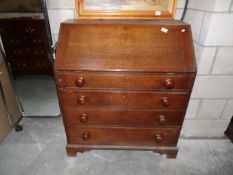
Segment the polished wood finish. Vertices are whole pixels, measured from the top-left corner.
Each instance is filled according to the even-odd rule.
[[[109,11],[109,10],[104,11],[92,10],[86,10],[84,7],[84,1],[86,0],[76,0],[76,15],[81,19],[174,19],[176,11],[176,0],[168,0],[169,6],[168,10],[164,11],[159,11],[158,15],[156,12],[157,11],[142,11],[122,10],[118,10],[118,11],[113,9]]]
[[[49,58],[49,49],[48,38],[45,23],[43,19],[19,18],[15,18],[11,19],[0,19],[0,32],[6,54],[12,70],[14,75],[23,74],[36,74],[40,73],[47,74],[52,74],[52,63]]]
[[[168,89],[177,91],[178,90],[183,91],[187,91],[192,89],[193,84],[195,76],[188,74],[176,74],[172,75],[168,74],[145,74],[126,73],[122,74],[118,73],[102,73],[94,72],[96,73],[88,72],[78,72],[76,73],[67,73],[63,74],[66,88],[93,89],[106,89],[110,88],[115,89],[120,89],[151,90],[166,90]]]
[[[65,128],[67,137],[67,155],[71,156],[75,156],[77,152],[83,152],[96,149],[152,150],[151,151],[162,154],[167,154],[169,158],[175,158],[178,150],[176,146],[194,82],[196,74],[196,66],[190,26],[182,22],[176,21],[142,21],[134,20],[130,21],[124,20],[80,20],[76,21],[68,21],[62,24],[60,30],[55,68],[56,85]],[[167,34],[160,30],[167,27]]]
[[[64,90],[59,92],[64,106],[70,106],[77,107],[81,106],[90,107],[100,107],[107,106],[112,107],[110,106],[117,107],[134,108],[157,109],[175,109],[180,110],[184,109],[187,105],[189,98],[188,93],[184,92],[155,92],[121,91],[113,91],[115,90],[107,91],[82,91]]]
[[[108,127],[100,128],[102,127],[84,127],[78,126],[80,127],[67,127],[66,130],[68,142],[71,144],[80,144],[103,145],[124,145],[147,146],[154,146],[158,145],[163,146],[175,146],[176,144],[179,133],[179,128],[152,128],[154,129],[149,128],[145,129],[146,128],[136,128]]]
[[[68,126],[80,126],[78,125],[86,126],[93,125],[114,126],[119,125],[130,126],[153,127],[172,127],[179,126],[182,124],[184,112],[182,111],[153,110],[129,109],[102,108],[81,108],[65,107],[64,105],[63,110],[64,120],[64,124]]]
[[[124,71],[129,72],[152,72],[181,73],[195,73],[196,66],[190,25],[177,21],[147,21],[143,22],[138,20],[126,21],[128,20],[81,20],[73,21],[71,20],[61,26],[60,31],[63,35],[59,36],[56,65],[55,66],[57,70],[76,71],[109,71],[120,72]],[[168,28],[168,33],[161,32],[161,28]]]

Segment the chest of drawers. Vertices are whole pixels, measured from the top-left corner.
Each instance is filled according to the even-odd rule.
[[[178,149],[177,143],[184,118],[189,100],[196,74],[196,66],[190,26],[180,21],[141,21],[133,20],[129,21],[125,20],[76,20],[64,22],[60,29],[55,67],[56,84],[68,143],[66,147],[68,156],[75,156],[77,152],[81,152],[96,149],[150,150],[162,154],[167,154],[168,157],[172,158],[176,157]]]
[[[40,73],[47,74],[52,74],[52,63],[49,59],[49,46],[45,23],[44,19],[17,18],[0,19],[0,32],[6,54],[12,70],[14,75],[23,74],[36,74]]]

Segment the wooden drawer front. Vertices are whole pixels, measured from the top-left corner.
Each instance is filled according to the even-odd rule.
[[[179,133],[179,128],[157,128],[153,129],[137,128],[104,128],[78,127],[68,127],[70,128],[66,128],[67,139],[69,144],[82,144],[105,145],[125,145],[146,146],[167,145],[172,146],[176,145]]]
[[[169,126],[180,126],[183,120],[184,112],[182,111],[159,111],[127,110],[105,109],[89,109],[71,108],[67,107],[69,108],[63,108],[63,115],[64,121],[66,126],[76,126],[81,125],[85,126],[96,125],[110,125],[127,126],[125,125],[132,126],[144,126],[151,127],[158,126],[162,127]]]
[[[22,46],[26,47],[30,47],[31,48],[33,46],[46,46],[47,44],[46,45],[46,40],[44,36],[38,35],[39,36],[35,35],[30,37],[21,35],[16,34],[18,35],[6,35],[2,36],[3,44],[4,42],[5,47],[13,47],[17,46],[22,47]]]
[[[136,89],[152,89],[150,90],[159,89],[163,89],[184,90],[191,89],[192,86],[194,81],[194,76],[180,75],[170,75],[170,76],[165,74],[163,75],[147,75],[149,74],[143,75],[144,74],[139,75],[125,74],[126,75],[120,74],[95,73],[78,73],[74,74],[65,74],[65,81],[66,87],[73,87],[85,89],[92,88],[113,88]]]
[[[171,109],[182,110],[186,109],[187,104],[189,99],[188,93],[175,93],[169,92],[165,93],[157,92],[148,92],[150,93],[145,92],[113,91],[109,92],[107,91],[103,92],[85,91],[78,91],[60,90],[61,99],[60,99],[65,106],[81,107],[85,107],[94,106],[92,107],[114,106],[132,108],[139,108],[162,109]]]
[[[23,58],[28,55],[28,52],[26,48],[20,47],[17,47],[13,48],[6,48],[6,54],[9,59],[19,58]]]
[[[3,42],[5,47],[20,46],[25,45],[26,43],[25,36],[21,35],[8,35],[10,36],[6,35],[2,35],[1,38],[2,36],[2,40]]]
[[[36,60],[37,59],[33,59],[29,60],[10,60],[10,65],[13,71],[16,72],[21,73],[28,72],[32,72],[37,73],[38,71],[38,73],[43,71],[46,72],[48,70],[49,66],[50,63],[46,60],[42,59]]]
[[[8,55],[9,59],[20,58],[26,58],[24,57],[32,59],[35,58],[47,58],[48,56],[48,51],[43,48],[44,47],[26,48],[15,47],[13,48],[8,48],[6,49],[7,57]]]

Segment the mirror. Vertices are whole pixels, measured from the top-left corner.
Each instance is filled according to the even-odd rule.
[[[15,83],[17,93],[24,109],[25,116],[57,116],[60,114],[56,92],[55,84],[53,74],[53,53],[52,40],[46,5],[46,0],[0,0],[0,30],[1,40],[6,57],[7,62],[13,78],[12,78]]]

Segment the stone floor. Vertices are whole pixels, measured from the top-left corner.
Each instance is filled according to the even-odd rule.
[[[225,139],[214,140],[182,139],[179,140],[179,151],[177,159],[167,159],[163,156],[151,152],[137,151],[92,151],[80,154],[75,158],[67,157],[64,149],[66,142],[61,118],[51,118],[47,119],[33,118],[24,118],[21,123],[25,129],[21,132],[17,132],[12,131],[10,135],[0,145],[0,175],[156,175],[223,175],[233,175],[233,145],[229,140]]]
[[[15,80],[15,84],[17,93],[20,99],[23,106],[25,112],[25,116],[55,116],[59,115],[60,112],[56,90],[54,78],[52,76],[42,75],[26,75],[22,76],[17,76]]]

